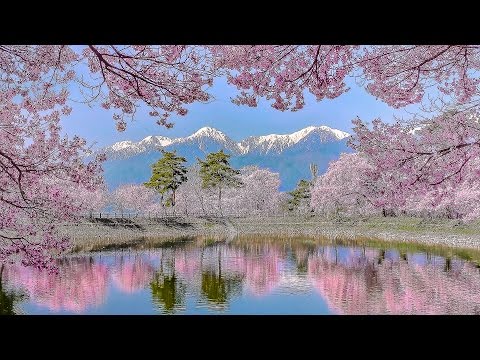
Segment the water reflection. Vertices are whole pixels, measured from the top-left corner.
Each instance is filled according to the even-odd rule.
[[[174,274],[170,275],[164,274],[161,272],[157,272],[154,277],[150,285],[153,300],[156,302],[162,312],[169,314],[174,313],[183,308],[185,299],[185,285]]]
[[[128,293],[133,293],[142,289],[149,283],[154,271],[154,267],[140,256],[140,255],[134,254],[133,259],[125,256],[120,256],[113,267],[112,272],[112,279],[115,286],[122,291]]]
[[[17,303],[24,299],[25,295],[17,290],[6,289],[3,283],[3,275],[5,267],[4,265],[1,265],[0,270],[0,315],[14,315],[16,312],[15,308]]]
[[[448,258],[428,257],[421,254],[409,254],[392,251],[388,252],[383,251],[364,253],[348,249],[349,255],[342,261],[334,258],[331,251],[310,258],[308,272],[313,285],[326,301],[333,312],[343,314],[475,314],[480,312],[480,278],[478,269],[470,263]]]
[[[4,276],[6,283],[19,289],[24,290],[30,299],[40,306],[44,307],[53,312],[66,311],[80,313],[89,307],[93,306],[97,306],[103,303],[105,299],[107,287],[108,269],[105,264],[93,262],[91,258],[69,258],[60,260],[58,265],[60,270],[58,274],[50,274],[44,271],[40,271],[34,268],[17,265],[6,267]]]
[[[262,312],[278,313],[395,314],[480,314],[480,276],[478,265],[451,255],[444,257],[428,252],[349,246],[315,243],[311,240],[273,241],[269,239],[249,239],[210,245],[200,245],[192,242],[151,250],[96,253],[89,256],[70,256],[59,261],[59,274],[51,274],[20,266],[2,266],[0,273],[0,314],[27,313],[128,313],[134,308],[146,313],[180,314],[219,313],[245,314]]]

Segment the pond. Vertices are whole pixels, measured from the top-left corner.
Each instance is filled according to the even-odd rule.
[[[58,260],[58,274],[51,274],[16,265],[2,266],[0,278],[0,313],[5,314],[480,314],[480,272],[478,263],[451,254],[392,246],[327,243],[311,239],[236,239],[230,242],[194,241],[183,241],[141,250],[136,249],[73,254]]]

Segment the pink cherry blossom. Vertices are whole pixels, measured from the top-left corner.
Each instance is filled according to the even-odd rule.
[[[117,188],[112,195],[113,204],[116,210],[122,214],[132,212],[136,214],[142,213],[144,214],[150,211],[155,211],[156,198],[156,194],[154,190],[147,188],[143,185],[126,184]]]

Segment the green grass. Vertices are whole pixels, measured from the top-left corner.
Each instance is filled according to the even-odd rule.
[[[209,229],[213,228],[215,224],[211,222],[205,222],[204,225],[205,228]]]
[[[318,218],[318,221],[323,221],[327,223],[347,225],[354,228],[374,230],[388,230],[415,233],[432,233],[430,232],[463,235],[480,235],[480,226],[479,222],[463,223],[458,220],[442,219],[431,219],[427,220],[419,218],[407,217],[372,217],[368,218],[355,218],[339,220],[329,220]]]

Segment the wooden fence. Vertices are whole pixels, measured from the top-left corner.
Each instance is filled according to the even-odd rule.
[[[243,218],[248,217],[255,216],[255,214],[249,215],[227,214],[221,216],[217,214],[197,215],[199,214],[191,215],[177,214],[147,213],[138,214],[130,213],[110,212],[100,212],[98,213],[85,214],[83,217],[86,219],[129,219],[133,220],[138,219],[153,219],[151,220],[160,219],[175,219],[196,217],[201,218],[207,217],[210,218]],[[291,214],[284,213],[282,214],[259,214],[258,216],[259,218],[266,217],[288,217],[293,215]]]

